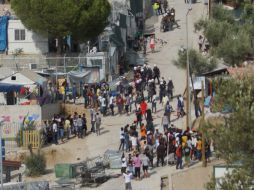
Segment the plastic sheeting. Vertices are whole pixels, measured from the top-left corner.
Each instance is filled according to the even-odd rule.
[[[14,92],[19,92],[20,90],[23,86],[23,85],[8,84],[6,83],[0,83],[0,92],[11,92],[16,91]]]
[[[7,31],[8,21],[9,17],[7,16],[1,16],[0,19],[0,51],[5,51],[7,47]]]
[[[90,71],[85,72],[79,71],[71,71],[67,74],[72,78],[80,80],[83,79],[88,75],[90,74]]]

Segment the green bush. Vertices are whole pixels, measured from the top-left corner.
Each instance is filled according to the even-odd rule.
[[[215,58],[211,57],[206,57],[201,54],[201,53],[194,49],[190,49],[189,52],[189,60],[191,73],[195,75],[199,75],[206,72],[210,71],[216,68],[217,66],[217,61]],[[185,51],[179,51],[178,54],[178,59],[176,60],[174,60],[174,64],[179,67],[182,68],[186,68],[187,53],[186,49]]]
[[[44,156],[44,155],[39,152],[38,154],[33,154],[33,153],[29,156],[25,158],[25,164],[27,168],[27,175],[30,176],[34,176],[32,177],[39,176],[45,173],[46,165],[46,160]]]

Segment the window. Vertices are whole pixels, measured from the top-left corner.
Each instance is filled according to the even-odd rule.
[[[15,41],[24,40],[25,40],[25,30],[23,29],[16,29],[15,32]]]

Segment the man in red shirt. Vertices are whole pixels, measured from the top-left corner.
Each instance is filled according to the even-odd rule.
[[[176,159],[177,157],[176,169],[179,169],[179,165],[181,170],[182,168],[183,170],[182,163],[182,147],[183,146],[179,145],[176,150]]]

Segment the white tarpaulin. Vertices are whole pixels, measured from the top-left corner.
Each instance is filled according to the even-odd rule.
[[[193,78],[193,80],[194,90],[202,90],[202,80],[204,84],[204,90],[206,88],[205,81],[205,77],[197,77]],[[191,79],[190,80],[190,86],[193,90]]]
[[[83,79],[90,74],[90,71],[84,71],[86,72],[78,71],[70,71],[68,74],[69,76],[77,79],[81,79],[82,80]]]

